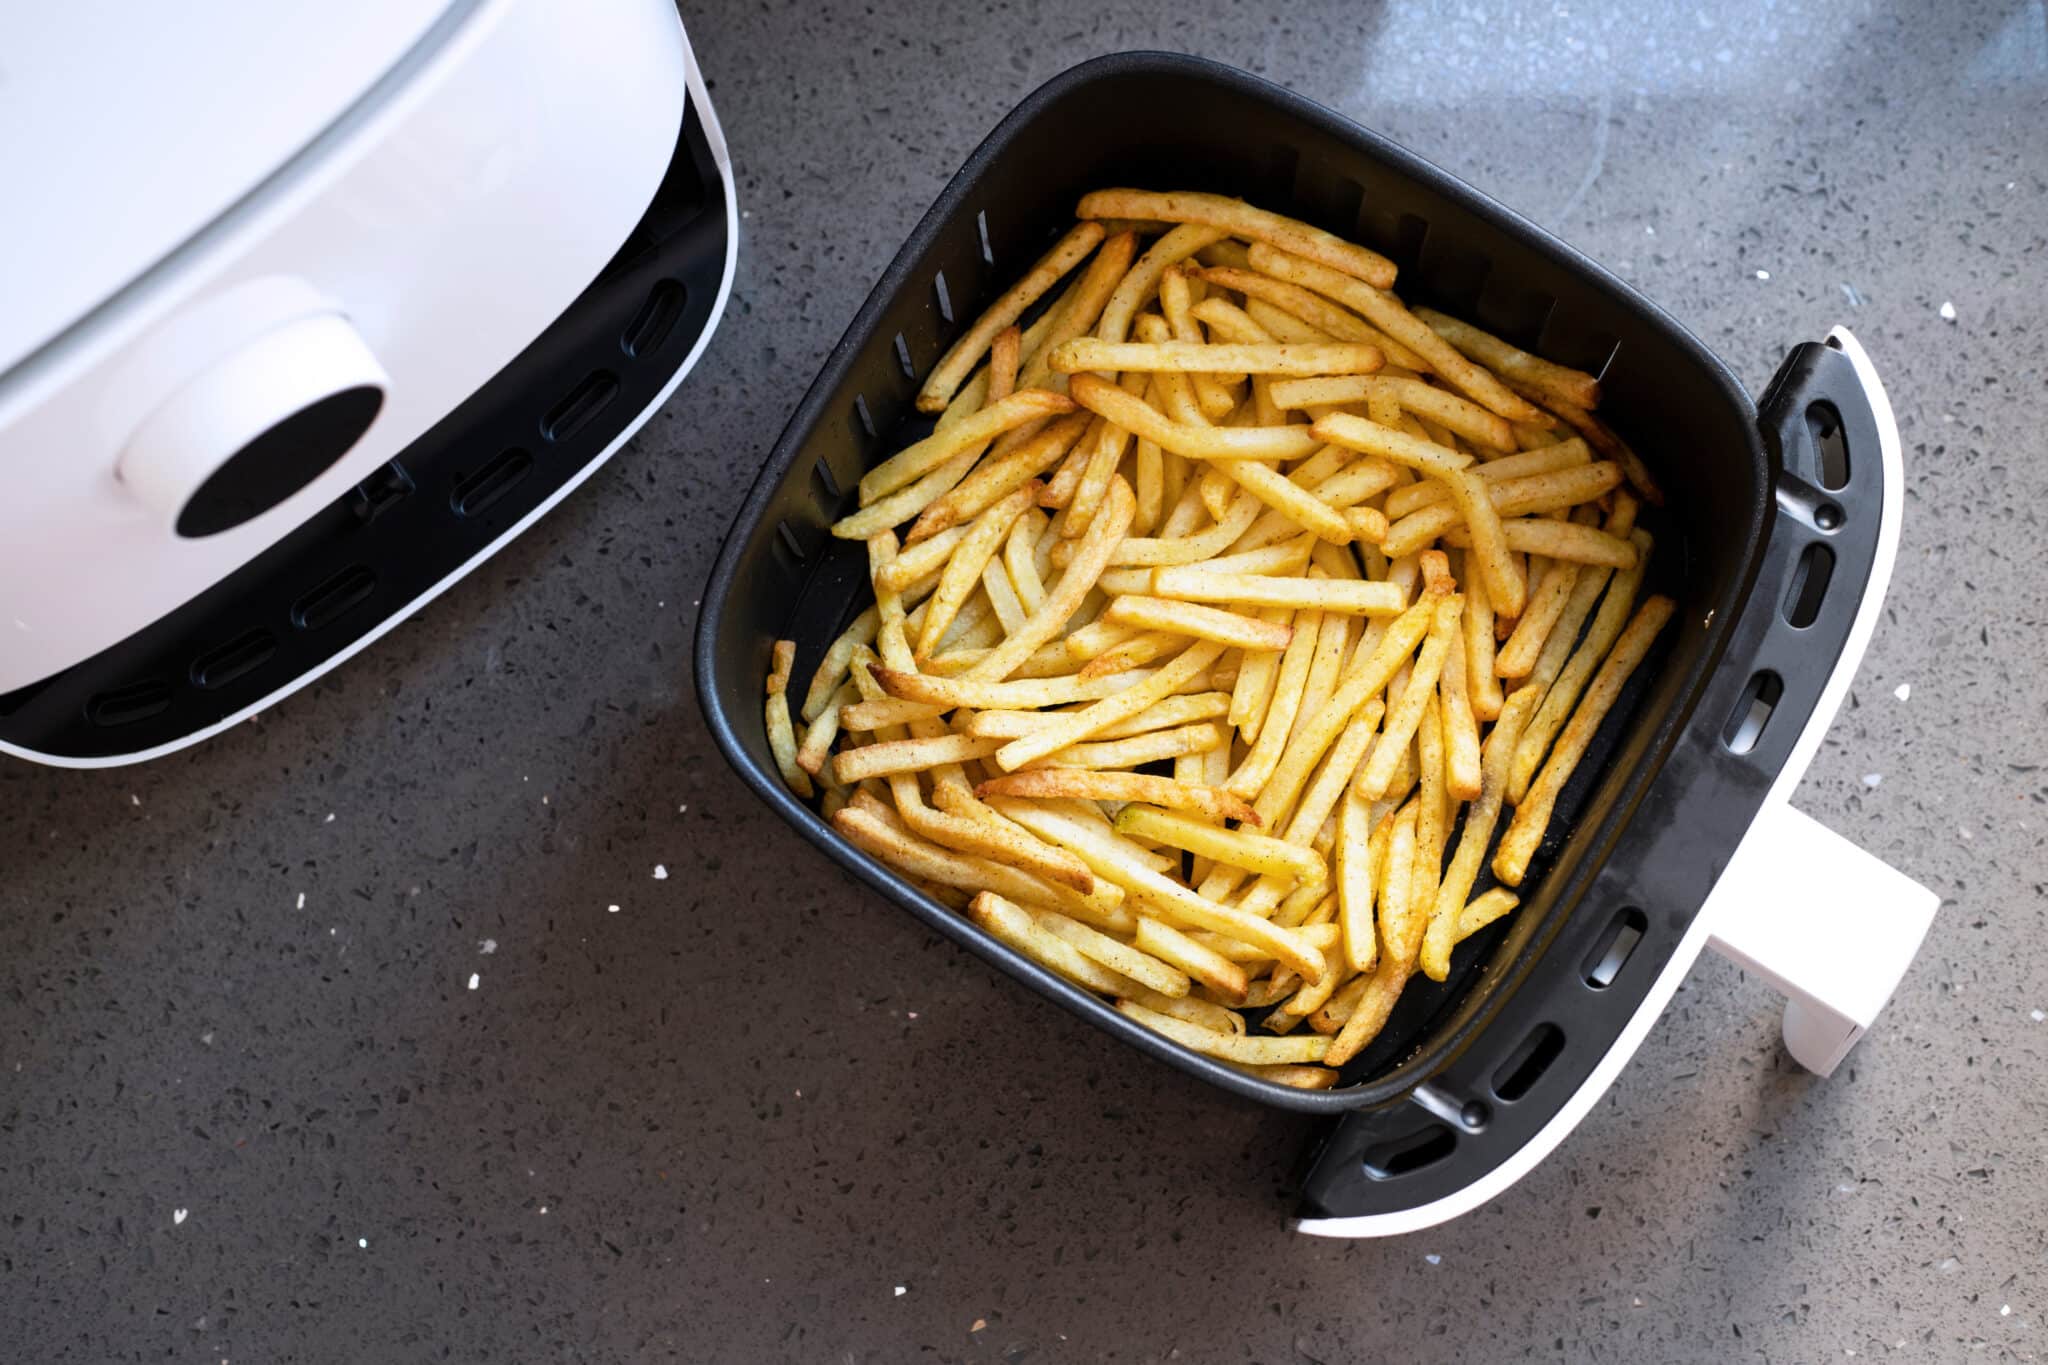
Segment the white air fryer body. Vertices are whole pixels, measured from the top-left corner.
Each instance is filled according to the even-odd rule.
[[[20,193],[0,237],[0,472],[11,495],[0,503],[0,750],[67,764],[119,763],[164,752],[232,724],[354,652],[531,522],[622,443],[693,363],[723,306],[737,243],[726,149],[672,0],[373,0],[343,6],[212,0],[196,8],[77,0],[0,18],[0,175]],[[273,661],[258,695],[222,684],[192,705],[204,667],[153,669],[150,699],[169,698],[130,745],[113,732],[82,746],[39,748],[36,734],[10,733],[3,699],[84,667],[225,581],[403,454],[546,333],[621,252],[677,158],[687,110],[723,207],[716,292],[701,290],[702,331],[659,361],[668,376],[651,401],[607,416],[607,438],[549,498],[432,582],[384,593],[339,649],[290,649],[291,622],[257,622]]]

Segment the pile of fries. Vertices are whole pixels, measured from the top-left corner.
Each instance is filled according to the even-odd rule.
[[[869,470],[835,535],[866,542],[874,601],[825,652],[794,724],[786,695],[796,647],[776,642],[765,719],[782,775],[848,838],[996,936],[1180,1044],[1285,1084],[1322,1089],[1379,1031],[1414,973],[1443,981],[1458,942],[1511,909],[1562,788],[1675,605],[1640,591],[1652,545],[1636,514],[1662,497],[1636,454],[1596,417],[1598,381],[1394,296],[1391,261],[1311,226],[1219,195],[1110,189],[1083,197],[1076,224],[944,354],[917,395],[936,430]],[[1474,896],[1491,851],[1492,887]]]

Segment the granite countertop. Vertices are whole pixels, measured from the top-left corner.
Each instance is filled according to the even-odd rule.
[[[0,1353],[18,1361],[1135,1361],[2036,1359],[2048,1330],[2048,963],[2041,836],[2048,821],[2044,391],[2048,352],[2048,26],[2039,0],[1943,6],[1757,0],[1668,15],[1642,4],[1149,6],[1100,4],[686,6],[737,165],[745,239],[730,311],[697,373],[612,465],[538,527],[369,652],[249,725],[148,767],[86,774],[0,764]],[[1285,1185],[1308,1125],[1227,1099],[1102,1037],[919,928],[793,837],[727,770],[701,725],[688,664],[698,594],[728,520],[792,405],[902,237],[971,147],[1027,91],[1084,55],[1155,45],[1234,61],[1361,119],[1567,237],[1693,327],[1755,390],[1789,346],[1848,322],[1886,375],[1906,443],[1908,520],[1889,604],[1853,692],[1795,803],[1939,892],[1939,922],[1887,1014],[1829,1083],[1797,1071],[1779,1047],[1776,996],[1722,961],[1705,959],[1619,1082],[1550,1161],[1481,1212],[1431,1232],[1374,1244],[1290,1236]]]

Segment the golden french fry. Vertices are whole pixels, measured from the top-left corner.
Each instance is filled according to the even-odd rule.
[[[803,707],[803,715],[808,720],[815,720],[823,711],[846,679],[850,662],[856,649],[873,643],[880,620],[879,609],[871,605],[860,613],[830,645],[812,678]]]
[[[1034,419],[1072,412],[1075,405],[1063,395],[1038,388],[1018,391],[943,432],[936,433],[898,452],[870,470],[859,482],[864,507],[907,486],[965,451],[985,444],[1001,434]]]
[[[1153,596],[1124,595],[1113,600],[1104,615],[1107,620],[1148,630],[1163,630],[1249,650],[1283,650],[1291,637],[1290,627],[1185,601]]]
[[[1420,306],[1412,312],[1442,338],[1466,356],[1510,381],[1519,381],[1585,409],[1597,408],[1601,397],[1598,380],[1588,373],[1545,360],[1514,346],[1470,324]]]
[[[1340,1078],[1339,1072],[1324,1066],[1276,1064],[1260,1065],[1233,1063],[1236,1069],[1258,1078],[1295,1089],[1320,1090],[1333,1088]]]
[[[1563,559],[1554,559],[1533,591],[1523,612],[1510,635],[1497,651],[1495,669],[1500,678],[1524,679],[1532,672],[1550,634],[1560,620],[1580,577],[1580,565]],[[1634,551],[1629,546],[1631,562]]]
[[[1357,579],[1337,580],[1278,576],[1213,573],[1197,566],[1157,568],[1151,572],[1151,589],[1157,596],[1192,602],[1227,602],[1235,604],[1312,609],[1335,613],[1396,616],[1407,607],[1394,585]],[[1252,647],[1284,648],[1284,639],[1278,644]]]
[[[1095,881],[1089,869],[1068,851],[1049,845],[1010,822],[998,819],[975,819],[932,808],[922,801],[914,774],[900,773],[888,777],[898,814],[909,831],[944,847],[1010,866],[1087,895],[1095,889]]]
[[[1324,621],[1323,613],[1311,610],[1295,614],[1294,635],[1281,657],[1265,714],[1260,720],[1255,741],[1236,770],[1227,779],[1227,788],[1241,795],[1255,798],[1279,763],[1305,692]]]
[[[1164,1036],[1194,1051],[1235,1063],[1256,1065],[1301,1064],[1321,1061],[1329,1048],[1331,1040],[1320,1035],[1269,1037],[1240,1036],[1213,1032],[1146,1008],[1125,997],[1115,1002],[1118,1010]]]
[[[1085,679],[1124,672],[1166,656],[1180,652],[1186,645],[1186,634],[1177,631],[1155,630],[1146,632],[1118,644],[1082,667],[1079,676]]]
[[[1404,758],[1404,766],[1413,762],[1416,809],[1415,854],[1403,904],[1413,909],[1419,918],[1435,900],[1453,810],[1447,789],[1441,703],[1432,697],[1426,703],[1410,758]],[[1400,776],[1389,790],[1401,785]]]
[[[1032,768],[1110,769],[1128,768],[1175,758],[1183,755],[1207,752],[1227,745],[1228,737],[1222,727],[1212,723],[1203,723],[1167,730],[1157,730],[1119,740],[1079,743],[1054,752],[1027,765]]]
[[[1248,985],[1247,974],[1240,965],[1220,953],[1156,919],[1139,915],[1132,941],[1140,950],[1170,965],[1226,999],[1243,1002]]]
[[[1509,380],[1509,387],[1555,414],[1584,437],[1597,453],[1620,464],[1626,473],[1628,482],[1644,500],[1655,506],[1662,506],[1665,500],[1661,489],[1635,451],[1615,432],[1591,412],[1514,380]]]
[[[1079,543],[1075,557],[1038,610],[1033,612],[1025,624],[968,671],[975,680],[997,681],[1007,676],[1041,646],[1051,641],[1080,607],[1123,536],[1135,511],[1135,499],[1128,485],[1120,478],[1113,480],[1109,498]]]
[[[1429,368],[1420,357],[1353,313],[1314,292],[1246,268],[1227,266],[1208,266],[1195,272],[1199,279],[1246,295],[1248,313],[1253,305],[1262,304],[1337,340],[1375,344],[1383,351],[1387,363],[1416,371]]]
[[[1351,787],[1347,789],[1339,804],[1335,854],[1338,907],[1338,922],[1341,927],[1345,961],[1353,972],[1371,971],[1377,957],[1377,935],[1373,912],[1374,890],[1370,820],[1371,804]]]
[[[1076,211],[1081,219],[1134,218],[1183,223],[1200,223],[1257,243],[1266,243],[1383,289],[1394,285],[1396,266],[1384,256],[1295,219],[1257,208],[1240,200],[1212,194],[1185,192],[1158,193],[1132,189],[1107,189],[1084,195]]]
[[[1457,937],[1458,922],[1486,856],[1503,805],[1509,765],[1522,728],[1537,701],[1533,688],[1523,687],[1506,698],[1500,718],[1487,738],[1482,791],[1468,809],[1457,849],[1443,876],[1427,923],[1418,961],[1421,971],[1432,980],[1443,981],[1448,973],[1450,954]]]
[[[1119,996],[1128,991],[1127,978],[1104,966],[1043,926],[1028,910],[994,892],[980,891],[965,909],[969,919],[989,934],[1077,984],[1100,993]]]
[[[1353,525],[1346,516],[1326,504],[1295,481],[1271,466],[1252,460],[1217,461],[1217,467],[1247,491],[1303,529],[1332,544],[1348,544],[1354,537]],[[1379,524],[1382,534],[1386,525],[1381,517]]]
[[[1481,741],[1468,681],[1467,654],[1461,615],[1458,635],[1451,643],[1438,679],[1439,711],[1444,753],[1445,790],[1453,802],[1473,801],[1482,795]]]
[[[1214,819],[1233,819],[1256,826],[1259,822],[1256,812],[1228,791],[1199,783],[1135,773],[1052,768],[1009,774],[982,782],[975,790],[977,797],[1000,795],[1051,799],[1066,798],[1144,803],[1187,811]]]
[[[1444,480],[1473,463],[1473,458],[1456,450],[1344,412],[1331,412],[1320,418],[1309,428],[1314,438],[1415,469]]]
[[[830,820],[835,829],[869,854],[911,876],[972,892],[990,888],[1021,903],[1051,907],[1088,920],[1108,932],[1132,932],[1136,919],[1121,906],[1122,889],[1100,883],[1089,897],[1016,868],[952,851],[913,835],[896,822],[856,803],[835,811]]]
[[[1071,229],[1014,285],[1003,293],[948,349],[928,375],[915,401],[918,410],[934,414],[943,410],[993,341],[1101,242],[1105,234],[1100,224],[1084,221]]]
[[[889,697],[949,709],[958,707],[987,708],[1051,706],[1115,696],[1124,684],[1108,679],[1082,679],[1076,676],[994,682],[936,677],[928,674],[876,666],[870,674]],[[863,713],[861,718],[873,722],[855,727],[868,730],[890,722],[888,712],[879,711]]]
[[[764,719],[767,736],[777,767],[785,782],[797,796],[807,798],[815,792],[809,774],[798,762],[799,747],[791,721],[786,690],[794,659],[795,645],[791,640],[777,640],[773,648],[773,667],[767,679]]]
[[[1329,343],[1312,345],[1163,342],[1112,343],[1093,338],[1077,338],[1060,346],[1050,358],[1053,371],[1070,375],[1086,371],[1134,371],[1203,374],[1235,373],[1290,376],[1370,374],[1383,366],[1383,356],[1376,346],[1353,343]]]
[[[841,785],[851,785],[867,777],[882,776],[892,773],[921,771],[940,764],[965,762],[992,754],[1000,747],[1000,741],[961,735],[946,735],[941,737],[887,741],[841,751],[833,761],[834,778]]]
[[[1557,797],[1629,677],[1675,611],[1674,600],[1658,594],[1645,600],[1615,643],[1519,806],[1494,858],[1495,877],[1509,886],[1519,886],[1546,831]]]
[[[1159,842],[1238,867],[1302,882],[1317,883],[1327,880],[1328,870],[1320,854],[1269,836],[1207,824],[1151,806],[1136,804],[1124,806],[1112,824],[1120,832]]]
[[[1495,614],[1483,580],[1466,564],[1464,568],[1466,601],[1464,611],[1466,659],[1465,664],[1471,707],[1476,720],[1486,724],[1496,719],[1504,698],[1496,667]]]
[[[1076,411],[1052,421],[1031,438],[1000,456],[991,457],[944,494],[925,507],[905,539],[909,545],[924,541],[961,522],[971,520],[1017,487],[1022,487],[1066,456],[1093,422],[1092,414]]]
[[[1445,381],[1491,411],[1511,420],[1540,421],[1543,413],[1507,387],[1489,371],[1472,363],[1422,322],[1391,294],[1277,246],[1255,242],[1248,253],[1253,269],[1325,295],[1356,312],[1419,357]]]
[[[1076,852],[1099,877],[1115,883],[1180,925],[1211,930],[1255,947],[1311,980],[1319,977],[1323,969],[1322,955],[1289,932],[1241,909],[1212,902],[1131,856],[1126,842],[1112,831],[1095,827],[1067,810],[1015,798],[997,797],[990,804],[1040,836]]]
[[[1018,381],[1020,389],[1049,384],[1058,387],[1049,365],[1050,353],[1066,341],[1094,330],[1119,284],[1126,278],[1136,251],[1136,236],[1126,230],[1108,235],[1080,277],[1068,290],[1056,310],[1056,319],[1046,331],[1035,350],[1030,350]]]
[[[984,569],[994,560],[1013,524],[1030,505],[1036,488],[1028,483],[1007,495],[977,517],[942,572],[939,587],[932,597],[917,644],[918,653],[933,654],[962,606],[981,582]]]
[[[1131,717],[1101,730],[1095,738],[1114,739],[1225,716],[1230,695],[1219,690],[1170,696]],[[1006,739],[1018,738],[1058,723],[1064,712],[996,709],[975,712],[967,716],[961,728],[964,733]]]
[[[1344,375],[1334,369],[1318,372],[1329,377],[1282,380],[1272,386],[1273,400],[1285,409],[1306,409],[1325,405],[1385,401],[1437,423],[1453,433],[1494,450],[1510,453],[1517,449],[1512,428],[1507,420],[1460,396],[1417,379],[1366,374]]]
[[[1447,654],[1454,639],[1463,644],[1457,628],[1463,598],[1455,593],[1424,598],[1431,611],[1427,636],[1415,661],[1406,687],[1386,715],[1385,728],[1356,780],[1361,794],[1371,801],[1386,795],[1393,773],[1421,720],[1423,709],[1432,696]]]
[[[795,756],[798,767],[815,777],[819,775],[831,752],[831,746],[839,731],[843,709],[857,703],[859,692],[850,682],[843,685],[808,727]]]
[[[1088,738],[1111,726],[1131,718],[1172,695],[1208,670],[1222,652],[1222,645],[1202,640],[1140,683],[1123,688],[1080,711],[1063,713],[1056,723],[1009,742],[996,752],[996,763],[1006,772]]]
[[[1483,893],[1463,907],[1457,917],[1453,940],[1453,947],[1515,908],[1520,901],[1517,895],[1503,887],[1496,886]]]
[[[1494,459],[1476,467],[1476,472],[1491,485],[1590,463],[1592,451],[1581,438],[1573,438]],[[1449,495],[1446,487],[1438,481],[1426,479],[1394,489],[1386,498],[1384,509],[1389,518],[1396,521],[1425,506],[1447,500]]]
[[[1185,997],[1193,984],[1188,975],[1145,951],[1110,937],[1082,923],[1055,912],[1041,910],[1034,916],[1041,927],[1096,962],[1152,991],[1171,998]],[[1140,919],[1140,932],[1145,921]]]
[[[1166,269],[1222,241],[1228,231],[1218,227],[1190,223],[1175,227],[1153,244],[1121,278],[1102,310],[1095,334],[1104,341],[1123,341],[1139,309],[1159,286]]]
[[[1635,551],[1628,540],[1592,526],[1537,517],[1505,520],[1501,523],[1504,542],[1510,550],[1580,564],[1626,569],[1634,563]],[[1454,527],[1443,534],[1443,542],[1454,547],[1469,543],[1469,534],[1464,527]]]
[[[1601,496],[1621,483],[1621,467],[1611,462],[1596,462],[1496,483],[1484,484],[1497,517],[1514,517],[1578,506]],[[1448,497],[1398,519],[1382,543],[1382,551],[1394,557],[1414,552],[1455,528],[1465,515],[1456,498]],[[1503,616],[1509,615],[1497,600],[1495,607]]]
[[[1567,722],[1581,694],[1628,621],[1646,568],[1652,541],[1646,532],[1636,531],[1632,540],[1639,552],[1637,567],[1608,575],[1604,570],[1582,576],[1583,595],[1577,588],[1528,681],[1545,688],[1542,702],[1526,727],[1514,762],[1508,798],[1519,806],[1551,742]],[[1578,644],[1579,624],[1590,613],[1594,617]]]
[[[1231,503],[1224,518],[1199,533],[1174,537],[1148,538],[1128,537],[1112,553],[1114,564],[1126,566],[1173,565],[1190,564],[1215,556],[1241,537],[1252,527],[1263,505],[1249,493],[1243,493]]]
[[[1170,452],[1192,459],[1213,460],[1240,459],[1272,460],[1305,458],[1322,444],[1306,428],[1294,426],[1240,427],[1199,427],[1174,421],[1119,386],[1091,374],[1077,373],[1070,378],[1069,392],[1076,403]]]

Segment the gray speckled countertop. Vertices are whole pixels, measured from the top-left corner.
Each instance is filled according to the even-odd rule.
[[[2048,492],[2048,23],[2039,0],[1945,6],[1759,0],[1663,17],[1647,5],[1109,4],[687,7],[737,162],[746,241],[729,315],[695,377],[610,467],[541,526],[370,652],[252,724],[150,767],[88,775],[0,765],[0,1357],[10,1361],[1128,1361],[2037,1359],[2048,1331],[2048,959],[2041,846],[2048,809],[2048,678],[2041,641]],[[1345,1245],[1289,1236],[1283,1187],[1306,1126],[1223,1098],[1112,1043],[929,936],[792,837],[729,773],[704,733],[687,674],[696,597],[732,512],[792,404],[901,238],[972,146],[1021,95],[1083,55],[1136,46],[1180,47],[1244,65],[1364,120],[1564,235],[1678,315],[1757,387],[1789,345],[1847,320],[1886,373],[1907,445],[1909,519],[1889,607],[1854,691],[1796,802],[1941,893],[1939,924],[1888,1013],[1829,1084],[1793,1069],[1778,1045],[1775,996],[1722,962],[1705,960],[1611,1093],[1550,1162],[1475,1216],[1405,1240]]]

